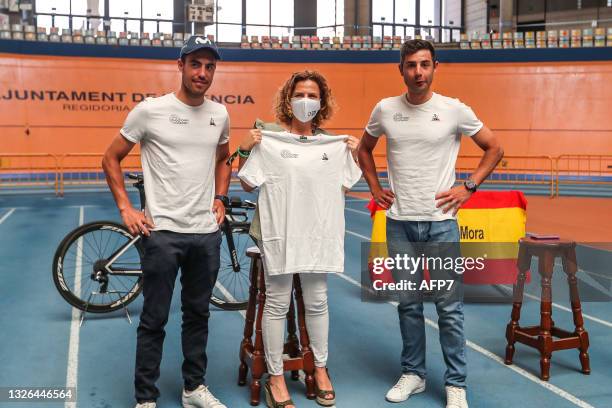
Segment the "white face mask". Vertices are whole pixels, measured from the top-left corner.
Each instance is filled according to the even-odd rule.
[[[300,121],[304,123],[310,122],[317,114],[320,109],[320,99],[314,99],[303,97],[305,98],[291,98],[291,105],[294,116]]]

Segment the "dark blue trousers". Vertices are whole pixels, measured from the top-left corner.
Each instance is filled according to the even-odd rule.
[[[142,262],[144,303],[137,332],[137,342],[135,376],[135,396],[138,402],[155,401],[159,396],[159,391],[155,384],[160,375],[160,366],[165,335],[165,326],[168,320],[171,302],[178,270],[181,270],[182,349],[184,358],[182,369],[185,389],[193,390],[203,383],[207,364],[206,348],[208,335],[209,303],[220,265],[220,245],[222,240],[220,231],[207,234],[191,234],[166,231],[153,231],[150,236],[143,239],[144,255]]]

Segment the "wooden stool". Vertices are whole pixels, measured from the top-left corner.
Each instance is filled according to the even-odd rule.
[[[539,350],[540,354],[541,380],[548,380],[550,376],[550,363],[553,351],[576,348],[580,351],[579,356],[583,374],[590,374],[589,356],[587,351],[589,345],[588,334],[585,330],[578,291],[576,274],[577,270],[575,247],[575,242],[563,239],[547,240],[536,240],[529,238],[522,238],[519,243],[518,267],[519,271],[517,282],[513,287],[514,297],[511,320],[507,326],[506,333],[507,342],[505,363],[511,365],[515,349],[514,343],[519,342]],[[561,257],[564,271],[568,281],[575,331],[571,332],[555,327],[552,318],[552,297],[551,284],[555,257]],[[526,273],[530,269],[531,261],[534,256],[538,257],[539,262],[538,269],[541,279],[541,288],[540,326],[520,327],[519,323]]]
[[[247,254],[251,259],[249,297],[244,330],[244,337],[240,346],[240,361],[238,381],[238,385],[245,386],[248,369],[250,366],[252,379],[250,384],[251,396],[250,404],[254,406],[259,405],[260,401],[261,381],[263,374],[267,372],[262,333],[262,319],[266,296],[263,264],[260,252],[257,246],[247,249]],[[306,398],[315,399],[314,368],[314,356],[310,348],[308,334],[306,329],[304,307],[299,275],[294,273],[293,282],[293,292],[287,317],[287,326],[288,336],[282,352],[290,357],[283,359],[283,370],[292,372],[291,379],[299,380],[299,369],[305,372]],[[296,333],[294,298],[297,305],[297,316],[299,332],[299,342]],[[255,340],[252,342],[254,322],[255,324]]]

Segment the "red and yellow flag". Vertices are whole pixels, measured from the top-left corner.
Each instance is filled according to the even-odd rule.
[[[516,265],[518,253],[518,240],[525,236],[527,200],[521,191],[480,191],[473,194],[471,198],[462,206],[458,213],[458,221],[460,232],[461,251],[463,257],[481,257],[486,253],[483,262],[485,266],[483,270],[466,270],[464,276],[464,283],[473,284],[511,284],[515,283],[518,271]],[[367,207],[370,211],[373,221],[371,243],[386,243],[386,219],[385,210],[371,200]],[[372,259],[379,257],[388,257],[386,245],[371,245],[369,257],[370,275],[374,280],[372,269]],[[390,271],[385,270],[383,274],[376,275],[376,279],[386,282],[394,282]]]

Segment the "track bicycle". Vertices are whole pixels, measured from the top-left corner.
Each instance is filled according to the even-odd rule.
[[[143,235],[134,235],[122,224],[112,221],[95,221],[83,225],[68,233],[58,246],[53,261],[52,272],[55,286],[64,299],[73,306],[85,312],[104,313],[123,308],[137,298],[141,291],[143,276],[141,262],[144,252],[141,240]],[[220,226],[223,238],[220,252],[221,264],[216,284],[210,300],[213,305],[226,310],[242,310],[246,308],[248,301],[250,259],[246,255],[247,248],[255,244],[249,234],[250,223],[247,211],[255,209],[256,204],[248,200],[243,200],[239,197],[232,197],[226,207],[225,219]],[[144,211],[146,200],[142,175],[128,174],[128,178],[136,181],[132,184],[139,191],[140,209]]]

